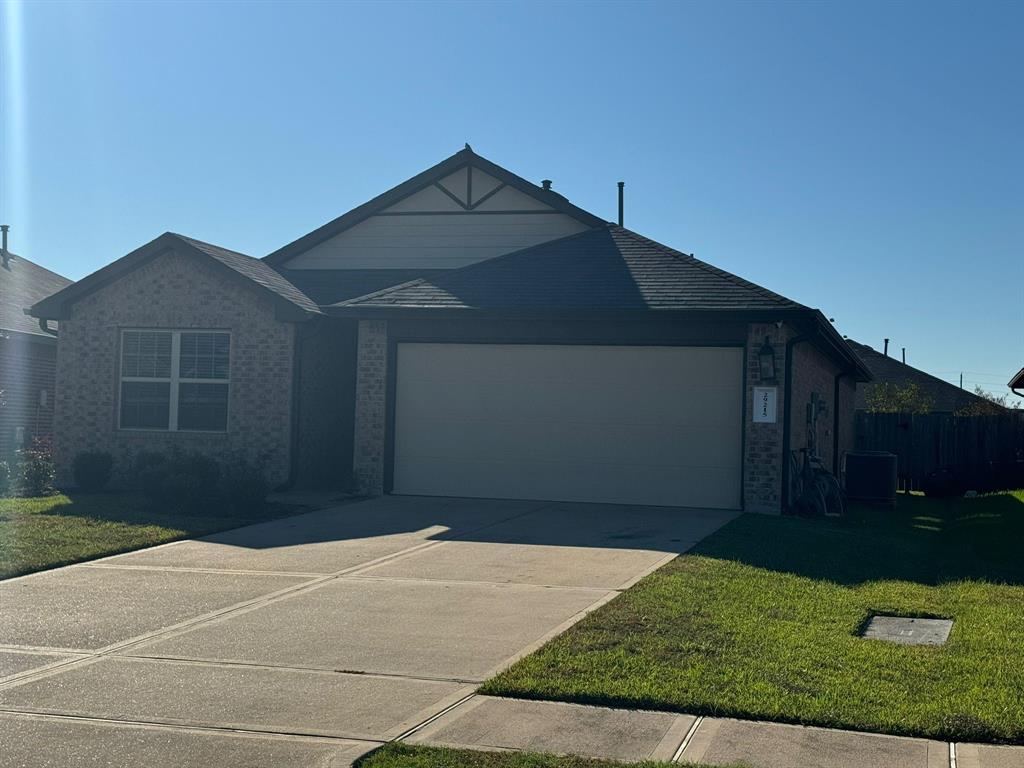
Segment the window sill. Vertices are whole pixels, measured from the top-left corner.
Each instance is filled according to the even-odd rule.
[[[226,438],[232,435],[229,431],[222,431],[184,430],[165,430],[137,428],[119,428],[114,431],[117,436],[134,437],[163,438],[178,436],[193,437],[213,437]]]

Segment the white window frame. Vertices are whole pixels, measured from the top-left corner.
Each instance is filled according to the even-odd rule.
[[[121,328],[118,355],[118,374],[117,417],[119,430],[162,433],[173,432],[180,432],[210,434],[226,434],[228,430],[227,423],[230,417],[231,391],[231,361],[233,346],[232,332],[224,329],[194,328],[171,329],[167,328]],[[179,385],[188,383],[205,384],[222,384],[228,387],[227,409],[228,417],[223,430],[178,429]],[[180,353],[181,337],[182,333],[210,333],[227,335],[229,339],[228,369],[226,378],[180,378]],[[121,403],[123,389],[121,385],[126,382],[169,383],[169,404],[168,425],[166,429],[150,427],[126,427],[121,425],[122,410]],[[171,364],[170,377],[140,377],[123,375],[125,334],[130,332],[171,333]]]

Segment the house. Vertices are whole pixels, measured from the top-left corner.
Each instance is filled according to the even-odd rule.
[[[1024,393],[1017,391],[1024,389],[1024,368],[1023,368],[1015,374],[1008,384],[1008,386],[1018,397],[1024,397]]]
[[[811,433],[830,467],[853,442],[854,388],[871,374],[821,313],[576,207],[546,181],[536,186],[467,148],[260,260],[169,232],[32,307],[35,318],[60,321],[57,414],[57,458],[62,482],[76,451],[110,450],[120,462],[138,450],[195,449],[219,456],[262,456],[274,482],[314,486],[350,482],[362,493],[541,499],[781,511],[788,452],[805,446]]]
[[[887,351],[879,352],[867,345],[848,339],[848,344],[852,347],[872,373],[874,377],[874,382],[861,384],[857,386],[856,410],[867,410],[871,388],[879,384],[889,384],[899,387],[904,387],[909,384],[916,384],[921,395],[931,403],[931,412],[953,413],[973,406],[987,409],[998,408],[995,404],[975,394],[904,363],[888,355]]]
[[[0,461],[37,436],[49,436],[52,428],[56,354],[56,338],[44,332],[36,320],[24,314],[24,310],[49,295],[69,285],[71,281],[7,250],[7,226],[4,224],[0,249],[0,394]]]

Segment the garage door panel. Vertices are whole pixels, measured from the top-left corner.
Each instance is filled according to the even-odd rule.
[[[408,438],[402,441],[401,452],[395,455],[396,463],[404,464],[423,458],[458,460],[479,458],[499,460],[509,456],[525,456],[541,461],[558,462],[568,456],[582,462],[622,463],[643,463],[668,466],[686,465],[728,467],[736,467],[736,447],[732,442],[720,440],[717,427],[685,426],[670,428],[663,424],[535,422],[525,423],[507,419],[490,420],[491,430],[482,429],[478,423],[432,418],[405,421]]]
[[[593,464],[574,462],[557,463],[505,462],[467,459],[455,466],[444,460],[423,459],[410,466],[405,481],[418,495],[458,495],[470,497],[507,498],[664,506],[680,506],[677,488],[681,485],[687,488],[685,507],[737,508],[740,500],[733,469],[666,468],[618,464],[614,473],[595,473]],[[446,480],[454,472],[459,475],[459,494],[454,494]],[[733,487],[731,493],[723,494],[722,487]]]
[[[742,350],[738,348],[435,344],[398,344],[393,487],[396,493],[518,498],[736,508],[739,504],[742,415]]]
[[[407,365],[410,379],[449,381],[453,370],[460,370],[460,381],[493,384],[514,381],[562,381],[575,385],[599,379],[611,384],[617,381],[633,386],[653,386],[665,378],[681,384],[705,385],[709,379],[722,380],[732,377],[736,363],[742,359],[742,350],[738,348],[706,347],[680,347],[555,345],[445,344],[401,344],[403,358]],[[523,366],[524,355],[528,355],[530,362],[528,369]],[[472,355],[473,365],[466,367],[467,355]],[[684,358],[678,354],[681,349],[687,350]],[[594,350],[602,350],[599,356],[594,356]]]
[[[724,411],[737,411],[742,401],[741,386],[700,386],[661,381],[652,386],[629,385],[624,383],[608,384],[604,381],[563,382],[523,381],[477,384],[471,387],[450,381],[418,379],[401,383],[399,398],[408,413],[440,413],[447,418],[475,420],[493,415],[498,418],[574,422],[599,420],[608,423],[636,423],[711,425],[718,424]],[[666,400],[677,400],[672,410],[666,411]],[[498,402],[502,409],[495,413]]]

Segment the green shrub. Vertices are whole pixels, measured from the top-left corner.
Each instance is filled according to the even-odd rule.
[[[147,451],[142,451],[131,460],[130,479],[131,485],[137,487],[147,499],[160,505],[161,500],[163,483],[166,472],[167,457],[162,453]]]
[[[158,509],[179,511],[192,514],[206,512],[221,504],[231,514],[245,515],[264,511],[269,488],[264,471],[265,460],[252,462],[240,456],[223,464],[200,453],[173,450],[168,454],[141,452],[134,457],[129,473],[131,484],[138,488],[151,504]]]
[[[0,497],[8,495],[11,484],[11,472],[10,467],[7,461],[0,460]]]
[[[199,453],[174,451],[171,455],[167,464],[168,472],[164,482],[164,491],[170,504],[175,508],[190,511],[207,511],[219,501],[220,466],[216,461]]]
[[[223,465],[221,476],[221,489],[224,502],[233,514],[244,515],[262,511],[265,507],[269,486],[265,476],[263,461],[251,462],[243,458],[238,458]]]
[[[98,491],[105,487],[110,480],[113,467],[113,458],[110,453],[99,451],[86,451],[78,454],[75,458],[73,464],[73,473],[76,486],[80,489],[86,491]]]
[[[49,496],[57,493],[54,486],[55,476],[55,470],[52,458],[52,447],[50,441],[45,438],[34,438],[29,446],[19,451],[19,461],[15,479],[16,491],[20,496],[33,497]]]
[[[159,509],[172,510],[193,513],[206,511],[220,500],[220,467],[216,461],[199,453],[174,450],[168,455],[151,452],[142,452],[135,459],[133,470],[136,484],[148,500]]]

